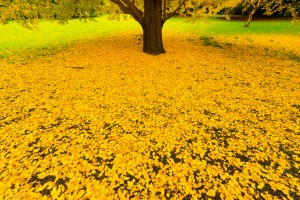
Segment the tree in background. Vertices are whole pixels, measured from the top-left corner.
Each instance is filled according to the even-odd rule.
[[[35,27],[38,23],[38,18],[51,19],[58,19],[61,23],[65,23],[75,14],[79,16],[79,18],[85,20],[91,17],[90,12],[107,13],[118,19],[120,13],[130,14],[141,26],[143,30],[143,52],[151,54],[160,54],[165,53],[162,38],[162,29],[165,22],[169,19],[176,15],[188,15],[192,17],[199,17],[205,15],[210,15],[217,14],[218,11],[227,7],[235,7],[241,0],[0,0],[0,22],[5,23],[9,20],[14,20],[26,27]]]
[[[246,8],[252,7],[252,9],[250,13],[246,22],[245,27],[249,27],[250,23],[251,22],[254,15],[258,9],[259,8],[265,4],[269,0],[247,0],[245,1],[244,2],[245,8],[243,9],[248,9]]]
[[[299,23],[300,21],[300,1],[298,0],[284,0],[285,5],[286,9],[286,10],[293,18],[294,22]]]
[[[242,4],[244,5],[244,10],[252,9],[251,10],[249,14],[246,22],[245,27],[249,27],[251,22],[254,15],[258,9],[262,9],[265,10],[265,14],[269,16],[277,12],[281,12],[281,14],[284,10],[285,12],[289,12],[295,21],[299,19],[300,1],[298,0],[243,0]]]

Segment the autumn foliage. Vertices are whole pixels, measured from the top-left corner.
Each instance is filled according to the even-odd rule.
[[[0,199],[184,199],[212,199],[216,198],[229,199],[298,199],[300,191],[299,173],[300,87],[300,62],[266,53],[258,47],[252,48],[237,45],[218,47],[206,46],[200,39],[193,37],[166,33],[165,45],[169,49],[168,54],[153,56],[142,53],[132,34],[118,38],[105,37],[95,41],[80,43],[70,49],[55,54],[31,59],[25,58],[17,60],[1,59],[0,67]]]

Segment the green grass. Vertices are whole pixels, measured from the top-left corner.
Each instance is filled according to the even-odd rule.
[[[84,39],[89,39],[106,35],[117,33],[120,31],[141,30],[139,24],[133,20],[108,21],[106,16],[96,17],[97,22],[90,21],[92,22],[85,23],[78,20],[72,20],[66,25],[58,25],[58,23],[41,20],[38,30],[29,30],[22,27],[14,22],[10,22],[8,25],[0,26],[0,47],[1,57],[5,57],[8,51],[17,51],[26,49],[42,51],[58,50],[73,42]],[[207,35],[211,36],[218,35],[226,35],[267,34],[271,33],[282,34],[290,34],[295,35],[300,33],[300,26],[293,24],[289,21],[277,20],[279,21],[254,21],[249,28],[244,28],[244,21],[228,21],[217,18],[211,18],[206,20],[202,19],[195,22],[188,22],[184,19],[180,18],[175,18],[168,20],[164,27],[164,30],[172,31],[187,32],[199,35],[199,37]],[[212,39],[206,38],[206,41],[211,43]]]
[[[26,29],[20,26],[15,22],[11,22],[7,25],[4,26],[0,25],[0,51],[11,50],[19,50],[30,49],[45,50],[54,48],[58,48],[62,45],[67,45],[75,41],[83,39],[90,39],[96,37],[108,35],[112,33],[116,33],[121,30],[123,31],[140,28],[137,22],[131,21],[127,21],[123,20],[119,21],[110,21],[104,16],[96,18],[97,22],[91,21],[85,23],[76,19],[77,20],[70,20],[68,24],[64,25],[60,25],[55,22],[41,20],[38,26],[38,30],[32,30]]]
[[[248,28],[244,27],[245,21],[229,21],[218,18],[200,19],[193,22],[187,22],[186,20],[179,18],[174,18],[166,22],[165,28],[176,30],[182,30],[186,31],[200,35],[233,35],[250,34],[248,35],[255,34],[282,34],[299,35],[300,31],[300,25],[294,24],[290,21],[286,20],[260,21],[253,21]]]
[[[205,36],[201,36],[199,39],[203,41],[205,46],[210,46],[220,48],[222,48],[222,45],[216,41],[215,41],[213,37]]]

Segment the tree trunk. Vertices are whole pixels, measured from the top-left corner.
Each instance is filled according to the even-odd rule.
[[[160,54],[165,53],[164,46],[163,48],[162,33],[163,24],[162,17],[162,0],[144,0],[144,17],[142,22],[143,34],[143,51],[146,53],[156,55]]]
[[[250,22],[251,22],[254,15],[258,8],[259,7],[254,7],[250,14],[249,13],[248,19],[245,25],[245,27],[249,27],[250,26]]]

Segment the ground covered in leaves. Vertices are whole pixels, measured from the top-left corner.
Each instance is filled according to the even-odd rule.
[[[206,45],[202,39],[168,34],[165,38],[166,55],[152,56],[141,53],[140,34],[129,34],[123,37],[108,37],[80,43],[69,49],[53,55],[17,60],[1,60],[0,68],[0,199],[9,199],[180,199],[299,199],[300,189],[299,167],[300,163],[299,137],[300,133],[300,62],[287,58],[279,57],[258,47],[249,47],[234,44]]]

